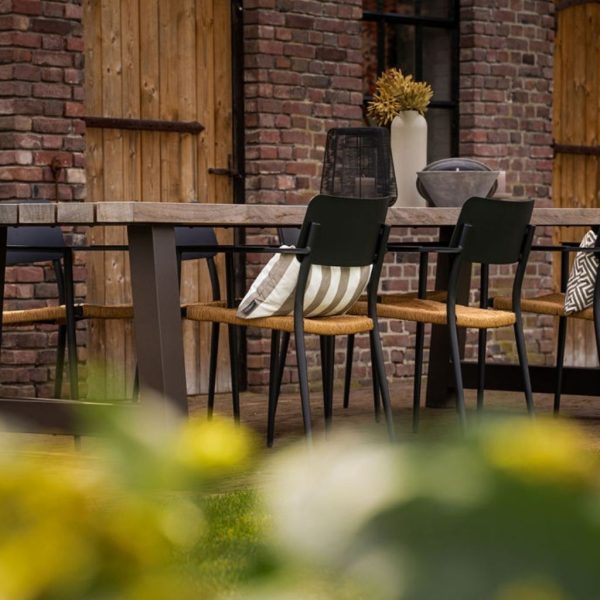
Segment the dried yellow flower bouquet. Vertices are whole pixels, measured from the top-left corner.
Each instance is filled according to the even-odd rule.
[[[427,83],[415,81],[412,75],[403,75],[400,69],[390,68],[382,73],[375,83],[376,91],[368,107],[367,114],[381,126],[389,125],[400,112],[410,110],[416,110],[423,116],[433,95],[432,87]]]

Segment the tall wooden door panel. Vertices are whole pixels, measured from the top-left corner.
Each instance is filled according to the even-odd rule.
[[[553,168],[553,197],[555,207],[600,207],[600,4],[593,2],[579,4],[557,1],[557,26],[554,61],[553,130],[555,145],[555,158]],[[581,366],[594,366],[598,363],[592,322],[570,320],[568,330],[565,363]],[[556,237],[562,240],[579,241],[587,229],[564,228]]]
[[[86,164],[89,201],[109,201],[232,202],[232,186],[228,177],[210,174],[208,169],[227,167],[232,153],[231,27],[230,2],[224,0],[83,0],[86,67],[85,106],[87,123],[86,136]],[[108,397],[125,397],[130,394],[135,361],[131,323],[95,321],[90,324],[88,351],[90,365],[105,365],[111,374],[100,393]],[[89,256],[88,301],[110,305],[131,302],[127,255],[118,251]],[[208,329],[186,322],[184,333],[189,394],[205,391],[207,382]],[[182,301],[187,302],[209,299],[209,284],[205,266],[198,261],[189,261],[183,266]],[[105,228],[91,232],[94,243],[126,243],[126,232],[120,228]],[[222,390],[228,385],[227,360],[217,379]],[[219,232],[219,240],[226,241],[226,233]],[[221,352],[225,352],[224,335]]]

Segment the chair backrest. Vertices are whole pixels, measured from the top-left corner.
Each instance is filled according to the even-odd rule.
[[[382,227],[385,223],[388,206],[388,198],[351,198],[319,194],[309,203],[298,241],[298,247],[306,246],[310,225],[314,223],[319,225],[316,237],[311,247],[311,263],[329,266],[364,266],[374,262],[378,242]]]
[[[453,236],[452,243],[456,244],[460,234],[461,226],[466,224],[470,226],[463,248],[462,255],[464,261],[488,264],[508,264],[516,262],[521,258],[524,240],[531,217],[534,204],[534,200],[521,200],[517,201],[474,197],[467,200],[463,206]]]
[[[214,230],[209,227],[198,227],[175,227],[175,234],[176,246],[216,246],[218,243]],[[216,255],[216,251],[207,251],[195,250],[191,251],[182,252],[181,257],[182,260],[202,259],[212,258]]]
[[[65,243],[62,231],[60,227],[43,226],[21,226],[7,228],[7,246],[22,246],[30,248],[32,250],[7,250],[6,263],[9,266],[13,265],[58,260],[62,258],[63,253],[45,249],[48,247],[65,248]],[[37,250],[36,247],[42,247],[42,250]]]
[[[331,128],[327,134],[321,182],[321,193],[333,196],[378,198],[384,197],[388,199],[390,205],[396,201],[397,193],[388,129],[379,127],[362,127],[358,128]]]

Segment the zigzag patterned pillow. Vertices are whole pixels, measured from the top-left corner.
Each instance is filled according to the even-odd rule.
[[[592,305],[593,301],[594,288],[598,269],[598,259],[596,255],[590,252],[577,252],[571,272],[569,276],[565,297],[565,313],[568,315],[582,310]],[[587,248],[594,247],[597,235],[591,230],[584,237],[580,244],[580,248]]]
[[[366,287],[370,277],[372,266],[346,267],[311,265],[304,297],[304,313],[305,317],[327,316],[343,314],[356,302]],[[291,315],[293,311],[296,285],[300,267],[300,263],[293,254],[276,254],[264,267],[242,300],[237,311],[237,317],[248,319],[262,317]]]

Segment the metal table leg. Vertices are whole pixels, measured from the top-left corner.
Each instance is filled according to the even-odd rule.
[[[165,409],[165,418],[186,416],[188,412],[187,403],[179,288],[177,272],[175,235],[173,226],[157,225],[128,225],[129,250],[134,311],[134,331],[141,390],[141,403],[148,401],[153,395],[161,400]]]

